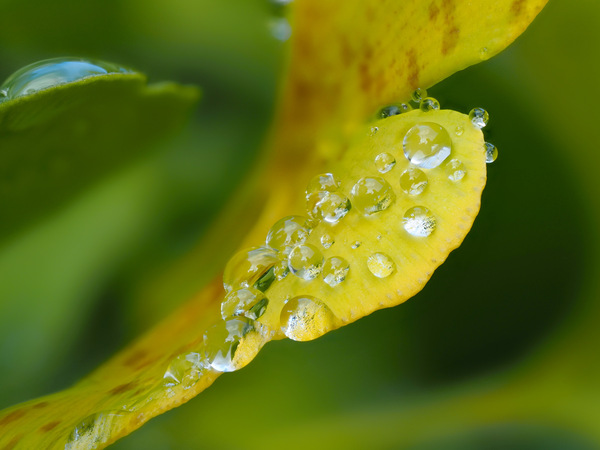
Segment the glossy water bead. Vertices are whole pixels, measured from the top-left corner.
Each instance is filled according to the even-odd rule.
[[[378,114],[378,118],[383,119],[396,115],[411,111],[412,107],[406,103],[398,103],[400,104],[395,104],[387,106],[381,109]]]
[[[473,125],[479,129],[484,128],[487,124],[489,120],[489,113],[485,109],[481,108],[473,108],[469,113],[469,118]]]
[[[402,223],[405,230],[414,237],[426,237],[431,235],[435,230],[437,223],[435,216],[431,212],[430,210],[422,206],[418,206],[408,209],[403,217]]]
[[[169,365],[163,376],[164,386],[171,387],[178,385],[182,385],[184,389],[189,389],[197,382],[206,368],[205,366],[206,362],[201,354],[196,352],[190,352],[179,355],[172,360]]]
[[[266,245],[270,248],[282,252],[287,253],[296,245],[304,243],[308,237],[310,232],[310,228],[308,224],[308,218],[302,216],[295,215],[285,217],[276,222],[268,232],[266,240]]]
[[[386,180],[380,177],[364,177],[357,181],[351,191],[353,199],[353,204],[359,211],[365,215],[373,214],[386,209],[395,201],[396,197],[392,188]]]
[[[341,184],[332,173],[323,173],[316,176],[312,178],[307,187],[306,192],[307,195],[317,192],[321,191],[334,192],[338,190]]]
[[[375,276],[379,278],[386,278],[392,274],[395,270],[395,264],[393,260],[387,254],[378,252],[374,253],[367,258],[367,266],[370,272]]]
[[[246,346],[242,355],[237,355],[244,340],[257,335],[256,326],[259,326],[253,320],[243,317],[235,317],[227,320],[221,321],[210,327],[204,334],[204,350],[206,362],[215,370],[222,372],[228,372],[236,370],[247,364],[255,355],[259,350],[261,346]]]
[[[384,152],[377,155],[375,159],[375,166],[380,173],[386,173],[390,171],[396,164],[396,160],[392,154]]]
[[[277,263],[279,259],[276,251],[270,248],[264,247],[256,247],[240,251],[229,260],[225,267],[223,275],[223,284],[226,291],[246,287],[251,287],[264,276],[266,272]]]
[[[449,180],[456,182],[462,180],[466,174],[466,169],[463,163],[458,159],[452,159],[445,165],[446,173]]]
[[[227,319],[236,316],[243,316],[255,320],[262,316],[266,310],[268,305],[268,300],[260,290],[252,288],[244,288],[229,292],[225,297],[221,305],[221,314],[223,319]]]
[[[323,266],[322,276],[325,283],[332,287],[336,286],[341,283],[345,280],[350,268],[349,264],[344,258],[335,256],[327,259]]]
[[[403,140],[403,150],[406,157],[412,164],[421,168],[430,169],[437,167],[450,155],[452,144],[450,137],[445,128],[436,123],[428,122],[418,124],[409,129]]]
[[[322,253],[314,246],[310,244],[295,246],[290,253],[288,259],[288,265],[291,272],[295,275],[305,280],[312,280],[318,277],[321,273],[324,259]]]
[[[406,194],[414,196],[420,194],[424,191],[428,184],[428,179],[426,174],[422,170],[415,168],[409,168],[403,172],[400,176],[400,187]]]
[[[419,104],[423,99],[427,97],[427,92],[425,88],[417,88],[412,92],[411,96],[411,100],[416,103]]]
[[[0,100],[6,100],[32,94],[36,92],[60,85],[81,80],[87,78],[101,75],[118,74],[132,74],[132,71],[121,66],[102,61],[68,57],[70,58],[57,58],[40,61],[21,68],[9,77],[0,88],[4,93]]]
[[[351,204],[349,199],[345,196],[339,193],[322,191],[317,193],[310,194],[307,199],[307,207],[309,211],[309,215],[314,218],[323,220],[328,223],[335,224],[339,222],[351,209]]]
[[[296,341],[307,341],[315,339],[321,336],[330,330],[336,327],[336,317],[328,306],[320,300],[314,297],[306,295],[302,295],[290,299],[284,306],[281,312],[280,317],[281,328],[285,335],[289,338]]]
[[[440,108],[440,104],[438,100],[432,97],[426,97],[421,101],[420,106],[420,110],[424,112],[428,112],[441,109]]]
[[[330,235],[328,234],[323,234],[320,239],[321,244],[325,249],[329,249],[335,242],[334,238]]]
[[[485,142],[485,148],[484,146],[486,161],[487,164],[492,163],[497,159],[498,155],[498,151],[496,147],[492,144],[488,142]]]

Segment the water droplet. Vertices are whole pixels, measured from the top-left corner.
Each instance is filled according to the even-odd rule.
[[[334,224],[338,223],[351,209],[351,204],[348,198],[338,193],[322,191],[317,193],[309,194],[307,200],[307,206],[310,216],[318,219],[322,219],[329,223]]]
[[[225,297],[221,305],[221,315],[225,320],[231,317],[242,316],[255,320],[262,316],[266,310],[268,305],[268,300],[263,293],[257,289],[251,288],[244,288],[229,292]]]
[[[279,261],[277,254],[274,250],[266,247],[255,247],[250,249],[241,251],[233,256],[228,262],[224,269],[223,280],[224,289],[229,292],[234,289],[251,287],[273,266]]]
[[[378,132],[379,128],[377,127],[371,127],[371,131],[370,135],[373,136]]]
[[[498,155],[498,151],[496,147],[492,144],[488,142],[485,142],[485,149],[486,163],[492,163],[497,159]]]
[[[287,18],[285,17],[276,17],[278,18],[273,18],[268,22],[269,30],[272,36],[277,40],[281,42],[287,41],[291,36],[292,32],[292,28]]]
[[[394,156],[387,152],[383,152],[376,156],[375,161],[375,165],[377,169],[380,173],[386,173],[390,171],[394,167],[396,163]]]
[[[297,341],[307,341],[315,339],[336,327],[337,320],[335,316],[328,306],[318,299],[307,295],[295,297],[288,301],[284,306],[281,312],[280,319],[282,330],[288,338]]]
[[[179,355],[172,360],[163,376],[164,386],[171,387],[181,384],[184,389],[188,389],[197,383],[202,374],[206,368],[204,359],[200,353],[192,352]]]
[[[4,99],[11,99],[32,94],[39,91],[60,85],[81,80],[90,77],[112,74],[130,74],[135,73],[130,70],[112,63],[101,61],[76,58],[55,58],[37,62],[23,67],[11,75],[0,88],[5,94]]]
[[[424,191],[428,184],[428,179],[426,174],[422,170],[414,168],[409,168],[403,172],[400,176],[400,187],[406,194],[411,195],[419,195]]]
[[[479,56],[481,60],[484,60],[489,59],[488,48],[486,47],[482,47],[479,52]]]
[[[314,246],[310,244],[295,246],[288,257],[288,265],[291,272],[295,275],[305,280],[312,280],[318,277],[322,271],[323,259],[324,259],[322,253]]]
[[[455,129],[455,132],[456,136],[460,136],[462,135],[464,131],[464,127],[460,125],[457,125]]]
[[[107,442],[112,436],[111,432],[116,422],[122,421],[124,416],[130,414],[129,412],[116,410],[112,411],[109,410],[96,413],[87,417],[75,427],[71,433],[65,446],[65,450],[88,449],[96,448],[101,445]]]
[[[337,180],[333,174],[329,173],[323,173],[312,178],[307,187],[306,192],[307,197],[310,193],[322,192],[320,191],[334,192],[338,190],[341,184],[339,180]]]
[[[411,100],[419,105],[423,99],[427,97],[427,93],[426,89],[422,88],[416,88],[411,95]]]
[[[406,157],[411,163],[419,167],[429,169],[437,167],[450,155],[452,142],[448,133],[445,128],[438,124],[429,122],[415,125],[406,133],[403,142],[403,150]]]
[[[320,240],[321,244],[325,249],[329,249],[334,243],[335,242],[333,238],[329,235],[327,234],[325,234],[321,236]]]
[[[305,242],[309,235],[310,231],[307,218],[302,216],[288,216],[275,223],[268,233],[266,240],[266,244],[269,248],[288,254],[292,247]]]
[[[281,280],[285,278],[289,273],[289,269],[287,259],[278,262],[273,268],[273,272],[277,280]]]
[[[370,272],[375,276],[379,278],[385,278],[391,275],[395,270],[395,264],[393,260],[387,255],[383,253],[374,253],[368,257],[367,262],[367,266]]]
[[[421,111],[426,112],[428,112],[441,109],[440,108],[440,104],[438,100],[434,98],[430,97],[426,97],[421,101],[420,106]]]
[[[353,187],[351,193],[353,197],[353,205],[366,216],[386,209],[394,202],[396,197],[394,191],[387,181],[379,177],[363,177]]]
[[[360,241],[355,241],[351,246],[352,249],[356,249],[360,247],[362,244],[362,242]]]
[[[466,170],[463,163],[457,159],[453,159],[447,163],[445,167],[448,178],[449,179],[454,182],[462,180],[466,174]]]
[[[378,118],[383,119],[393,116],[401,114],[412,110],[412,107],[406,103],[397,104],[389,105],[381,109],[378,114]]]
[[[253,285],[254,288],[262,292],[266,292],[268,289],[276,279],[275,270],[275,266],[282,261],[278,261],[275,265],[266,271]]]
[[[479,129],[484,128],[487,124],[489,120],[489,113],[485,109],[481,108],[473,108],[469,113],[469,118],[473,125]]]
[[[259,323],[245,317],[235,317],[224,321],[219,322],[208,329],[204,336],[205,347],[204,348],[206,360],[214,370],[222,372],[229,372],[237,370],[243,367],[251,361],[256,355],[267,339],[261,325]]]
[[[345,280],[350,267],[348,262],[344,258],[338,257],[331,257],[326,260],[323,266],[323,270],[322,275],[325,283],[327,283],[331,288],[341,283]]]
[[[403,217],[403,226],[406,231],[413,236],[418,237],[426,237],[432,234],[435,230],[437,224],[435,216],[431,212],[430,210],[422,206],[418,206],[408,209]]]

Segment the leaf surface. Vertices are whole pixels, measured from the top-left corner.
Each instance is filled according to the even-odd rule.
[[[372,2],[346,3],[305,0],[295,2],[290,62],[277,117],[264,162],[267,176],[256,171],[236,200],[240,213],[224,212],[231,217],[244,217],[243,198],[264,198],[262,206],[252,202],[254,226],[250,228],[241,246],[261,246],[272,223],[286,215],[306,213],[304,187],[317,173],[332,172],[342,181],[339,191],[349,198],[352,187],[360,177],[379,176],[386,179],[396,194],[388,208],[367,218],[355,207],[335,226],[320,221],[314,228],[307,242],[318,248],[321,235],[326,231],[336,242],[323,253],[327,256],[340,255],[351,265],[346,280],[333,289],[321,280],[303,281],[291,274],[266,290],[269,306],[252,331],[241,337],[234,359],[238,368],[248,363],[267,340],[284,336],[279,319],[286,299],[302,294],[318,298],[332,314],[309,310],[307,333],[295,336],[306,341],[382,307],[398,304],[417,293],[450,251],[461,243],[477,213],[485,180],[483,136],[464,115],[450,111],[414,112],[376,122],[368,122],[378,108],[389,102],[406,100],[410,91],[417,86],[427,86],[475,62],[492,55],[504,48],[525,28],[545,3],[538,1],[508,1],[475,5],[466,1],[444,2]],[[219,373],[200,364],[184,363],[182,371],[173,370],[173,363],[207,351],[203,336],[210,325],[221,320],[220,305],[224,295],[220,277],[169,318],[71,389],[6,410],[0,416],[0,447],[100,448],[127,434],[151,418],[192,398],[212,383]],[[452,136],[452,158],[459,158],[465,166],[467,174],[461,182],[450,181],[444,165],[427,171],[430,185],[417,199],[401,192],[399,174],[409,166],[402,153],[402,140],[408,129],[423,121],[441,124]],[[411,237],[402,227],[402,218],[410,206],[425,205],[436,216],[436,229],[428,238]],[[366,262],[373,252],[386,253],[396,266],[386,278],[374,277]],[[373,158],[383,150],[396,156],[396,168],[385,174],[377,173]],[[221,226],[206,238],[212,244],[230,232]],[[179,382],[173,383],[172,372],[178,372]],[[456,127],[463,127],[464,133],[457,135]]]

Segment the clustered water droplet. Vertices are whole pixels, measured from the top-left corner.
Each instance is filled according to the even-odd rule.
[[[419,105],[423,99],[427,97],[427,92],[425,88],[417,88],[412,92],[411,96],[411,100]]]
[[[221,315],[225,320],[231,317],[238,316],[243,316],[253,320],[257,319],[263,315],[268,305],[268,300],[262,291],[252,288],[244,288],[229,292],[225,297],[221,305]]]
[[[462,180],[466,174],[466,170],[463,163],[458,159],[453,159],[446,163],[445,167],[447,175],[449,180],[456,182]]]
[[[485,146],[484,150],[485,150],[486,163],[492,163],[497,159],[498,155],[498,151],[496,147],[492,144],[488,142],[485,142]]]
[[[336,286],[341,283],[345,280],[350,268],[349,264],[344,258],[335,256],[327,259],[323,266],[323,279],[325,283],[332,287]]]
[[[386,173],[390,171],[396,164],[396,160],[392,154],[384,152],[377,155],[375,159],[375,165],[377,169],[380,173]]]
[[[489,113],[485,109],[481,108],[473,108],[469,113],[469,118],[471,122],[475,127],[480,129],[485,127],[489,120]]]
[[[452,144],[450,137],[445,128],[436,123],[427,122],[418,124],[409,129],[403,140],[403,150],[406,157],[412,164],[421,168],[432,169],[437,167],[450,155]]]
[[[165,387],[172,387],[180,385],[185,389],[189,389],[196,384],[206,369],[207,365],[202,354],[195,352],[189,352],[177,356],[171,361],[163,377]]]
[[[419,195],[424,191],[428,184],[428,179],[426,174],[422,170],[415,168],[409,168],[403,172],[400,177],[400,186],[403,191],[407,194],[413,196]]]
[[[437,222],[435,217],[428,208],[421,206],[415,206],[406,211],[403,217],[402,223],[405,230],[414,237],[426,237],[431,235],[435,230]]]
[[[378,252],[374,253],[367,258],[367,266],[370,272],[375,276],[379,278],[385,278],[390,276],[395,270],[395,264],[393,260],[387,254]]]
[[[294,246],[304,243],[308,237],[311,229],[308,225],[308,218],[301,216],[295,215],[285,217],[276,222],[269,231],[267,235],[266,242],[267,247],[285,254],[289,253]]]
[[[321,274],[323,262],[323,255],[316,247],[310,244],[295,246],[289,255],[288,262],[289,268],[292,273],[300,278],[309,281],[315,279]]]
[[[337,319],[329,307],[320,300],[314,297],[306,295],[291,298],[284,306],[280,315],[280,321],[282,330],[287,337],[296,341],[306,341],[315,339],[319,337],[332,329],[336,326]]]
[[[440,104],[438,100],[434,98],[430,97],[425,97],[420,103],[420,107],[421,111],[426,112],[428,112],[441,109],[440,108]]]
[[[328,234],[323,234],[320,239],[321,244],[325,249],[329,249],[335,242],[332,236]]]
[[[226,291],[230,291],[235,289],[252,287],[279,261],[277,252],[273,248],[263,247],[255,247],[250,249],[240,251],[231,258],[224,269],[223,280],[223,284]]]
[[[351,193],[354,205],[359,211],[365,215],[370,215],[384,210],[390,207],[395,200],[396,196],[392,188],[386,180],[380,177],[365,177],[358,180],[352,188]]]

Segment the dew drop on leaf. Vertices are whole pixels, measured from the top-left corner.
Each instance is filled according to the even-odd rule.
[[[406,157],[410,163],[421,168],[430,169],[437,167],[450,155],[452,144],[449,134],[441,125],[435,123],[425,122],[414,126],[408,130],[403,140],[403,150]]]
[[[396,197],[392,188],[386,180],[380,177],[365,177],[358,180],[351,190],[353,200],[353,204],[359,211],[365,215],[370,215],[384,210],[391,206]]]
[[[422,170],[415,168],[409,168],[400,175],[400,187],[406,194],[414,196],[421,194],[424,191],[428,184],[428,179],[426,174]]]
[[[379,278],[386,278],[392,274],[395,270],[395,263],[386,253],[374,253],[367,258],[367,266],[370,272],[375,276]]]
[[[309,341],[317,338],[334,328],[335,328],[337,320],[331,309],[320,300],[311,296],[305,295],[295,297],[289,300],[284,306],[281,312],[280,317],[281,328],[285,335],[289,338],[296,341]]]
[[[435,230],[437,223],[435,216],[431,212],[430,210],[422,206],[415,206],[406,211],[402,221],[404,229],[413,236],[418,237],[426,237],[432,234]]]

